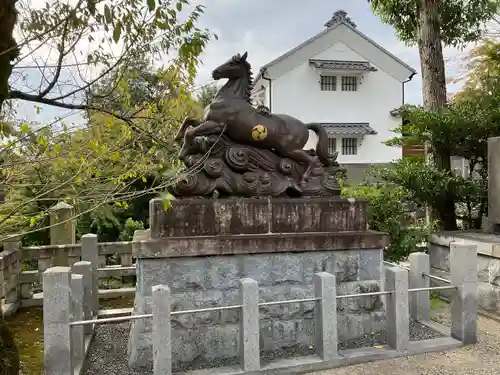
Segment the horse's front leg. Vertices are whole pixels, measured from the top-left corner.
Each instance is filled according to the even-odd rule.
[[[199,125],[201,121],[188,117],[186,117],[183,122],[176,135],[174,139],[177,143],[178,142],[183,139],[187,128],[190,126],[194,126],[195,127]]]
[[[207,121],[195,127],[190,127],[185,131],[184,135],[184,139],[182,147],[179,153],[179,159],[182,160],[186,157],[192,144],[194,140],[197,136],[206,136],[223,133],[224,128],[224,124],[220,124],[215,122]]]
[[[198,136],[205,136],[221,134],[226,126],[223,124],[211,121],[207,121],[194,128],[189,128],[185,133],[185,142],[187,141],[192,142],[193,139]]]

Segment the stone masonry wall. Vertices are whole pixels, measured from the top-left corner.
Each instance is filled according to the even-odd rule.
[[[382,263],[382,251],[375,249],[363,250],[323,251],[225,256],[143,259],[137,260],[137,291],[134,309],[138,314],[151,312],[150,304],[151,286],[159,284],[169,285],[174,299],[172,311],[238,304],[237,282],[240,278],[249,277],[259,281],[260,302],[308,298],[314,296],[312,278],[314,273],[324,271],[336,274],[338,295],[378,291],[380,286]],[[239,310],[226,310],[211,312],[174,316],[172,321],[173,337],[173,362],[212,361],[237,357],[239,344],[238,326]],[[314,302],[267,306],[260,309],[260,342],[261,350],[268,352],[291,347],[310,347],[314,345]],[[379,296],[338,300],[338,324],[339,340],[353,339],[368,333],[380,331],[384,316],[382,303]],[[134,367],[146,365],[152,361],[151,344],[151,322],[147,320],[133,321],[129,344],[129,360]]]

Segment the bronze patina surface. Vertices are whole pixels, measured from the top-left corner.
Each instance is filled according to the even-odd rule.
[[[251,69],[246,52],[242,55],[237,54],[213,71],[213,78],[217,80],[224,78],[228,79],[227,83],[220,89],[212,103],[206,109],[203,121],[187,118],[176,136],[176,140],[182,144],[178,157],[188,169],[186,176],[170,190],[177,197],[200,196],[240,196],[245,197],[268,196],[290,196],[294,197],[307,196],[337,196],[341,193],[336,176],[340,169],[336,161],[338,153],[328,154],[328,134],[320,124],[312,123],[306,124],[291,116],[284,114],[273,114],[264,106],[255,107],[251,104],[250,97],[253,82]],[[309,130],[315,131],[319,139],[315,150],[303,150],[309,138]]]

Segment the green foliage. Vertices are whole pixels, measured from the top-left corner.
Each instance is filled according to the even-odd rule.
[[[415,218],[415,212],[421,209],[420,205],[414,203],[409,193],[403,188],[388,184],[379,184],[375,185],[363,184],[343,188],[342,195],[348,197],[352,197],[367,200],[369,204],[367,211],[370,229],[388,233],[390,240],[390,245],[384,251],[384,258],[393,261],[398,261],[408,256],[411,252],[420,251],[423,246],[425,246],[430,229],[424,225],[422,221]]]
[[[428,204],[438,212],[438,219],[443,222],[455,220],[450,216],[456,214],[448,210],[444,205],[446,200],[453,200],[458,219],[464,220],[464,228],[480,228],[482,216],[487,213],[487,188],[488,138],[500,135],[500,85],[495,87],[490,86],[488,91],[497,95],[480,95],[476,87],[466,89],[449,104],[438,111],[432,112],[419,107],[409,106],[402,108],[402,116],[406,119],[405,124],[395,129],[398,136],[385,142],[389,145],[399,146],[413,143],[422,144],[427,143],[433,151],[437,151],[464,158],[468,164],[468,169],[473,172],[469,177],[464,178],[448,170],[426,165],[423,160],[403,160],[398,162],[392,170],[386,169],[379,171],[380,177],[407,189],[420,204]]]
[[[451,172],[438,169],[431,165],[426,165],[422,159],[406,158],[397,162],[390,168],[377,168],[375,172],[379,177],[388,182],[400,187],[405,191],[407,198],[422,206],[428,205],[439,211],[446,197],[451,199],[458,204],[461,204],[468,209],[458,218],[465,221],[468,227],[477,227],[481,222],[478,212],[485,204],[487,196],[486,189],[487,185],[481,179],[465,178],[460,175]]]
[[[65,201],[76,208],[78,236],[90,232],[98,234],[100,241],[116,241],[123,231],[127,218],[144,222],[148,221],[148,200],[164,192],[167,187],[178,179],[179,166],[176,160],[177,147],[172,138],[185,116],[198,117],[203,110],[189,92],[190,81],[177,74],[174,67],[148,72],[148,87],[145,91],[141,81],[135,82],[129,76],[107,105],[114,103],[123,108],[141,105],[138,112],[141,117],[132,124],[96,111],[90,112],[87,127],[72,127],[65,124],[58,130],[47,127],[41,130],[30,124],[20,124],[17,136],[8,141],[3,164],[4,177],[8,182],[6,192],[6,203],[0,206],[0,226],[3,237],[9,234],[34,232],[24,237],[25,244],[45,244],[48,240],[48,232],[44,229],[48,224],[49,208],[59,201]],[[127,100],[134,97],[135,104]]]
[[[202,87],[198,96],[198,99],[201,104],[204,108],[208,106],[214,99],[219,89],[218,85],[214,84],[209,84],[211,85],[204,86]]]
[[[463,46],[468,43],[479,39],[484,31],[486,22],[490,20],[497,14],[499,7],[499,0],[438,0],[438,6],[441,38],[444,44],[456,47]],[[424,0],[417,1],[413,0],[368,0],[375,14],[379,16],[383,22],[392,25],[396,30],[398,38],[408,44],[412,44],[416,43],[420,16],[419,17],[420,8],[419,3]]]
[[[131,241],[133,238],[134,233],[136,230],[140,230],[144,229],[144,224],[142,221],[138,221],[131,219],[133,218],[128,218],[125,222],[123,229],[120,234],[118,239],[121,241]]]

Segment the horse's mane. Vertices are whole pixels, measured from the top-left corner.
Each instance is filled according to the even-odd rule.
[[[244,63],[247,69],[248,75],[248,86],[244,94],[244,98],[248,103],[252,104],[251,101],[251,94],[254,86],[253,83],[253,73],[251,69],[251,64],[249,63],[245,60]]]

